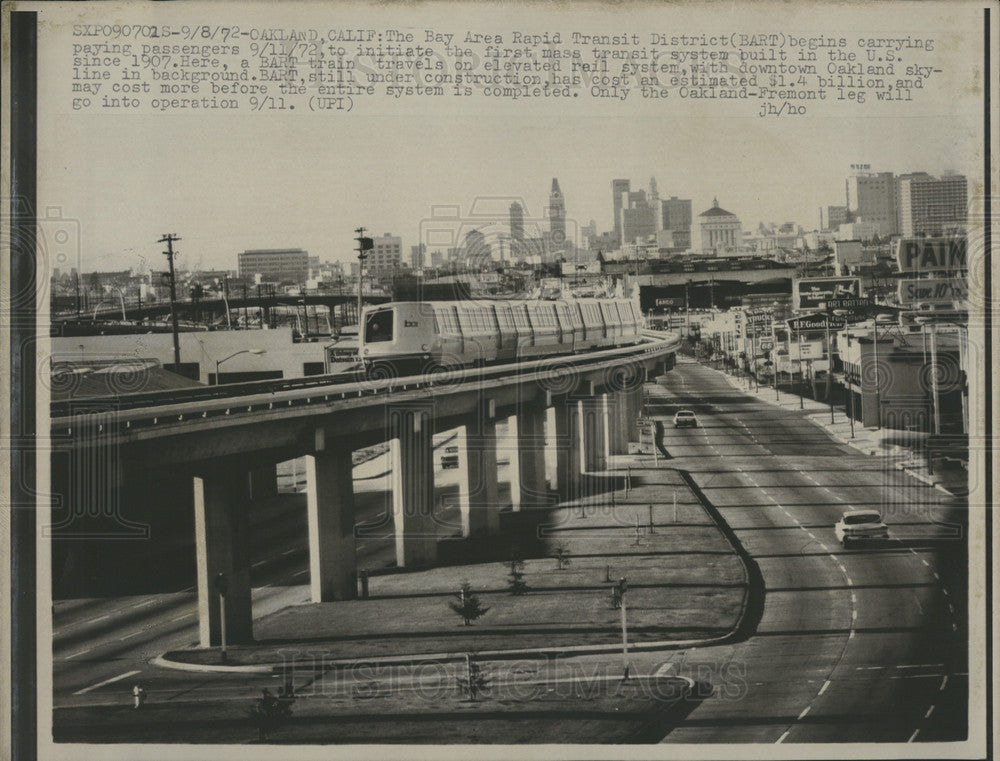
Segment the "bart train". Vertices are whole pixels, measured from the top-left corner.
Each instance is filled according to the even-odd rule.
[[[366,308],[363,312],[363,327],[359,350],[366,374],[371,378],[386,378],[573,353],[639,343],[642,339],[643,317],[632,301],[621,299],[581,299],[577,300],[529,301],[397,302]]]

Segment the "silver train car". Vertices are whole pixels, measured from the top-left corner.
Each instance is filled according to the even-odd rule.
[[[581,299],[548,301],[486,301],[398,302],[369,307],[363,310],[360,355],[366,374],[372,378],[387,378],[586,351],[638,343],[642,339],[643,317],[633,303],[624,299]]]

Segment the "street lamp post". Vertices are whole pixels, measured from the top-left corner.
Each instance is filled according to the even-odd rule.
[[[254,348],[252,349],[246,349],[238,351],[220,360],[216,360],[216,371],[213,385],[220,385],[220,375],[219,371],[221,364],[236,356],[243,354],[248,354],[261,355],[266,354],[266,349]]]
[[[853,389],[847,388],[849,382],[846,376],[846,370],[845,373],[845,388],[849,394],[850,398],[850,410],[849,414],[851,433],[851,439],[855,438],[855,422],[854,418],[855,414],[854,401],[854,394]],[[849,313],[848,310],[836,309],[833,314],[845,318],[845,327],[846,325],[846,319]]]
[[[940,406],[939,397],[936,331],[933,318],[926,316],[921,316],[916,318],[916,322],[920,324],[923,333],[925,325],[930,325],[930,339],[929,343],[930,349],[931,369],[930,374],[931,378],[933,431],[935,435],[939,435],[941,431],[940,422]]]
[[[877,314],[874,319],[874,341],[875,375],[876,408],[877,416],[877,429],[880,430],[882,421],[881,404],[881,375],[879,365],[878,338],[878,323],[893,319],[892,315],[886,314]]]

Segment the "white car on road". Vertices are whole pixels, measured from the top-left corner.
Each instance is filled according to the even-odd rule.
[[[675,428],[686,427],[684,426],[698,427],[698,421],[694,412],[689,410],[680,410],[675,415],[673,419],[673,424]]]
[[[835,538],[845,547],[850,543],[857,540],[887,540],[889,536],[888,527],[882,521],[879,512],[875,510],[856,510],[845,512],[839,521],[834,525]]]

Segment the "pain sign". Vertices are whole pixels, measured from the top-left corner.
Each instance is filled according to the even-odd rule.
[[[967,246],[965,237],[941,237],[933,238],[900,239],[897,243],[896,256],[898,267],[901,272],[919,272],[949,270],[965,270],[967,266]]]

